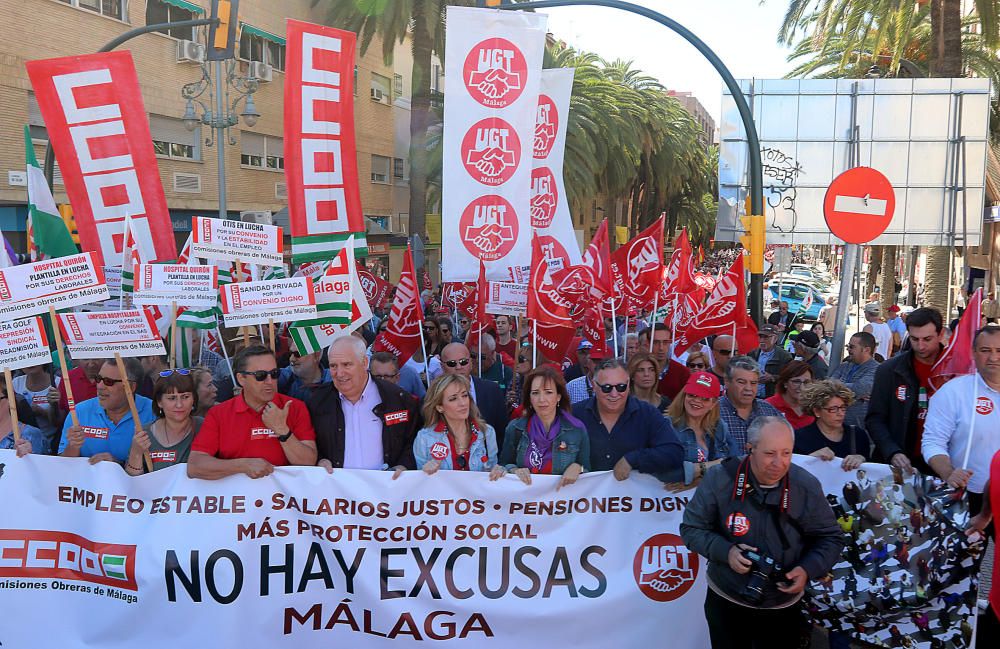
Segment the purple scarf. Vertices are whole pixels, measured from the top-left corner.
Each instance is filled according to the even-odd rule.
[[[526,467],[533,473],[540,473],[545,465],[552,460],[553,443],[561,428],[561,416],[557,414],[547,432],[540,418],[536,415],[531,416],[528,423],[527,432],[529,440],[524,459]]]

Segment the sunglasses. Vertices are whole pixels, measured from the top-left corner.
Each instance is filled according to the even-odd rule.
[[[99,375],[95,378],[97,383],[102,383],[108,387],[112,387],[118,383],[122,383],[125,381],[121,379],[115,379]]]
[[[292,360],[296,359],[301,358],[301,354],[299,352],[295,351],[290,351],[289,354],[289,359]]]
[[[265,381],[269,377],[275,380],[279,378],[281,371],[276,368],[270,371],[266,370],[260,370],[251,372],[242,371],[238,373],[245,376],[252,376],[256,381],[261,382]]]
[[[436,330],[439,328],[435,326],[424,326],[423,329],[426,333],[426,331],[431,331]]]
[[[625,393],[629,387],[628,383],[608,384],[603,384],[595,383],[596,386],[601,389],[602,393],[609,394],[613,391],[611,390],[615,390],[619,393]]]
[[[445,361],[445,365],[450,368],[455,368],[456,366],[460,366],[464,367],[468,365],[472,360],[465,358],[458,360],[453,360]]]
[[[689,363],[685,366],[689,369],[706,369],[706,365],[702,363]]]
[[[175,373],[182,376],[188,376],[192,370],[183,368],[178,369],[170,369],[159,372],[159,377],[168,377]]]
[[[399,372],[391,374],[372,374],[372,378],[390,381],[399,376]]]

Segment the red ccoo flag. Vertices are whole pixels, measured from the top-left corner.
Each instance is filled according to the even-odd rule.
[[[696,342],[710,335],[732,334],[735,322],[738,342],[745,342],[749,337],[745,334],[740,336],[740,330],[746,328],[747,315],[743,255],[737,255],[736,259],[727,273],[721,277],[704,305],[693,315],[685,314],[677,326],[677,334],[675,340],[675,354],[681,354]],[[738,345],[742,351],[744,345]]]
[[[932,368],[928,380],[933,390],[937,390],[949,380],[958,376],[976,373],[976,368],[973,356],[973,340],[981,325],[981,314],[982,288],[978,288],[974,293],[960,319],[952,335],[948,346]]]
[[[663,247],[664,217],[661,215],[656,222],[614,252],[611,257],[611,274],[614,284],[614,291],[628,297],[630,303],[640,309],[653,304],[655,296],[663,281]]]
[[[411,252],[408,246],[403,267],[388,321],[387,329],[379,334],[373,344],[373,351],[387,351],[396,354],[400,367],[411,357],[420,346],[423,316]]]

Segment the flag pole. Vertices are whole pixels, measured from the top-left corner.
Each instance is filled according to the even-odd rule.
[[[274,322],[273,318],[268,318],[268,335],[271,351],[276,354],[275,337],[275,329]]]
[[[204,329],[199,329],[199,353],[197,359],[192,359],[195,365],[200,366],[203,353],[206,343],[206,333]]]
[[[673,346],[673,342],[675,339],[677,316],[677,299],[676,294],[673,300],[673,304],[671,312],[671,347]],[[671,355],[673,355],[673,352],[671,348]]]
[[[12,383],[13,379],[10,369],[6,367],[3,370],[6,387],[6,393],[10,415],[12,428],[15,444],[21,441],[17,412],[16,398]]]
[[[482,338],[485,333],[481,325],[477,323],[479,330],[477,339],[478,357],[478,374],[481,379],[482,376]],[[478,315],[478,308],[477,310],[477,317]]]
[[[977,417],[976,408],[979,396],[979,375],[978,370],[974,374],[974,386],[972,404],[972,415],[969,428],[969,432],[962,465],[962,470],[967,469],[974,437],[975,425]]]
[[[730,358],[738,354],[738,345],[736,336],[737,328],[736,320],[734,319],[732,328],[733,346],[733,352],[730,356]]]
[[[649,353],[652,353],[653,345],[653,340],[654,326],[656,319],[656,314],[658,307],[658,303],[659,291],[658,289],[654,295],[654,299],[653,310],[650,317],[649,329],[650,327]]]
[[[124,274],[127,257],[127,249],[128,237],[130,229],[130,216],[127,212],[124,223],[123,249],[122,258],[122,274]],[[124,309],[124,288],[121,284],[119,287],[119,310]],[[133,275],[133,292],[135,287],[135,278]]]
[[[221,347],[226,365],[229,371],[234,389],[238,385],[236,381],[231,362],[226,348],[225,341],[221,335],[218,323],[216,323],[215,329],[219,342],[219,346]]]
[[[79,426],[79,422],[76,411],[76,406],[72,388],[72,383],[69,379],[69,369],[67,365],[65,352],[63,344],[61,332],[56,314],[55,307],[50,305],[49,310],[50,320],[56,341],[57,345],[57,355],[63,374],[63,379],[62,384],[65,388],[70,416],[74,426]]]
[[[168,366],[171,370],[175,368],[177,343],[177,302],[172,300],[170,308],[170,340],[169,361]]]
[[[425,341],[423,330],[422,321],[418,328],[420,339],[420,349],[423,361],[424,369],[424,378],[426,386],[429,390],[430,385],[429,370]]]
[[[537,319],[533,319],[532,322],[533,333],[532,356],[532,366],[533,368],[537,366]]]
[[[142,428],[129,379],[127,375],[127,371],[120,353],[115,352],[115,362],[123,379],[123,385],[130,412],[133,419],[134,429],[134,434],[138,434],[142,432]],[[150,454],[147,450],[144,454],[144,462],[149,472],[153,473],[153,466]]]

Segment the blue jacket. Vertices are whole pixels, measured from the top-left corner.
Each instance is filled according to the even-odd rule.
[[[591,471],[611,470],[623,456],[635,470],[660,476],[676,467],[682,467],[684,450],[671,424],[657,408],[630,395],[622,413],[611,431],[604,426],[597,411],[596,396],[574,405],[572,413],[586,425],[591,447]]]
[[[112,422],[99,402],[99,398],[95,397],[77,404],[77,415],[80,425],[85,429],[86,438],[80,449],[80,457],[90,457],[99,453],[110,452],[118,462],[123,463],[127,460],[135,430],[131,413],[127,411],[123,418],[116,423]],[[152,400],[139,395],[133,395],[140,420],[140,428],[148,425],[156,419],[152,409]],[[67,415],[63,428],[63,432],[58,451],[60,455],[68,444],[66,433],[73,424],[72,418]]]
[[[564,417],[561,420],[560,430],[553,442],[551,475],[562,475],[571,464],[579,463],[585,471],[590,470],[590,441],[587,431],[576,426]],[[509,423],[506,432],[500,462],[510,470],[516,468],[526,468],[524,460],[530,440],[526,433],[528,417],[522,417]]]
[[[418,432],[413,445],[413,451],[417,470],[422,469],[425,464],[433,459],[438,459],[441,463],[440,470],[451,470],[455,468],[447,433],[441,425],[435,428],[423,428]],[[469,449],[469,471],[490,471],[497,463],[498,450],[494,429],[487,423],[485,431],[478,434]],[[444,449],[447,454],[442,457],[433,457],[432,452],[436,444],[440,444],[439,449]]]
[[[738,448],[729,435],[728,428],[724,420],[720,418],[716,425],[712,435],[706,435],[706,440],[708,444],[708,454],[704,461],[711,461],[731,457],[739,457]],[[678,431],[678,435],[684,447],[684,462],[697,463],[699,449],[694,431],[690,426],[686,425]],[[666,480],[670,482],[686,482],[683,465],[667,472]]]

